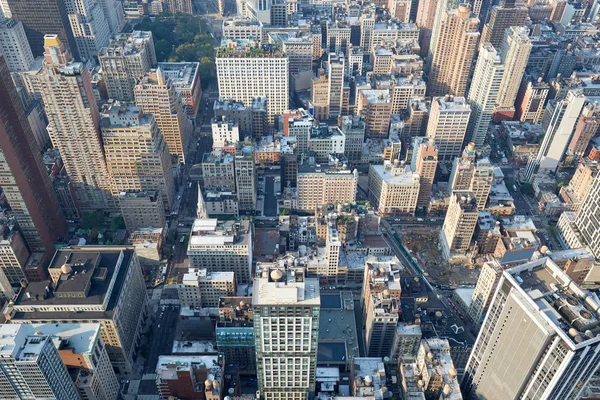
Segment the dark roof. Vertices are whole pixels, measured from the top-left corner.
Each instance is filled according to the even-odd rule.
[[[501,260],[501,264],[508,264],[517,262],[521,263],[522,262],[526,262],[530,261],[533,255],[536,250],[535,248],[528,248],[526,249],[518,250],[505,253]]]

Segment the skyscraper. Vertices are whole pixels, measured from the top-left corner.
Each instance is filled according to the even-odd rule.
[[[67,8],[64,0],[42,0],[38,1],[22,0],[7,0],[13,19],[22,22],[32,52],[35,57],[43,55],[44,51],[44,35],[48,34],[57,36],[72,53],[77,59],[77,48],[69,20]]]
[[[328,79],[328,113],[329,119],[336,119],[340,117],[342,113],[343,87],[344,87],[344,58],[343,54],[336,54],[330,53],[329,56],[327,65]]]
[[[420,185],[417,203],[417,207],[428,207],[430,202],[430,198],[438,162],[438,151],[433,141],[426,142],[426,138],[415,138],[413,149],[413,156],[411,166],[412,170],[419,175],[420,181]]]
[[[573,135],[569,143],[568,148],[569,153],[578,157],[583,157],[587,149],[591,139],[596,135],[600,126],[600,106],[596,103],[588,103],[583,109],[575,127]]]
[[[468,126],[471,113],[471,109],[464,97],[458,97],[446,96],[435,98],[432,102],[430,114],[427,127],[427,137],[433,140],[438,149],[438,158],[440,162],[452,162],[454,158],[460,156]]]
[[[238,206],[240,211],[251,211],[253,214],[256,207],[257,185],[257,173],[255,165],[254,150],[252,145],[245,144],[240,144],[239,148],[236,152],[235,161],[234,160],[235,168],[236,191],[238,198]]]
[[[306,278],[303,268],[288,269],[270,268],[262,271],[262,276],[254,279],[253,305],[254,315],[254,330],[257,366],[258,384],[261,397],[267,400],[300,400],[313,399],[315,390],[317,354],[317,344],[319,332],[320,300],[319,283],[316,278]]]
[[[575,224],[585,242],[593,253],[595,257],[600,258],[600,221],[598,217],[600,214],[600,176],[597,175],[594,180],[588,193],[577,215]]]
[[[27,76],[31,81],[30,85],[42,97],[49,122],[48,129],[53,146],[59,150],[67,173],[74,188],[76,197],[82,212],[95,211],[99,209],[109,212],[117,210],[115,199],[112,196],[112,187],[105,161],[99,129],[100,116],[92,89],[90,74],[83,64],[71,61],[71,55],[57,36],[46,35],[45,58],[43,68],[35,75]]]
[[[160,68],[147,73],[140,79],[134,89],[135,103],[141,107],[143,113],[154,115],[157,125],[167,144],[171,155],[177,157],[180,163],[185,163],[185,151],[188,141],[189,122],[185,114],[181,97],[176,93],[171,79],[166,77]]]
[[[471,67],[475,56],[480,35],[478,31],[479,19],[471,16],[471,7],[466,4],[460,4],[457,9],[447,11],[440,23],[440,30],[437,38],[438,42],[435,47],[432,58],[429,74],[428,91],[430,96],[442,96],[448,94],[456,96],[465,96]]]
[[[96,57],[101,48],[108,45],[111,34],[110,27],[106,19],[102,6],[95,0],[83,0],[75,1],[67,0],[65,3],[71,27],[80,58],[84,60],[89,60]]]
[[[499,5],[493,7],[490,15],[489,22],[485,24],[482,32],[481,45],[489,42],[497,49],[501,48],[504,37],[505,31],[510,28],[523,26],[527,20],[528,16],[528,9],[524,6],[515,6],[515,0],[505,0]]]
[[[438,5],[438,0],[424,0],[418,2],[418,8],[415,22],[420,29],[419,35],[420,55],[425,56],[429,53],[431,37]]]
[[[513,113],[516,98],[529,58],[532,47],[527,28],[513,26],[505,31],[502,46],[500,53],[505,72],[500,86],[497,103],[499,108],[509,109]]]
[[[520,120],[522,122],[528,122],[534,124],[538,123],[541,119],[543,114],[545,102],[549,91],[549,85],[540,77],[537,81],[529,80],[523,82],[517,96],[515,107],[515,118]]]
[[[531,157],[524,174],[524,179],[529,180],[540,170],[550,171],[554,172],[558,167],[564,156],[567,146],[584,105],[586,101],[586,97],[582,94],[570,90],[565,99],[559,101],[549,103],[542,120],[542,125],[545,129],[546,133],[536,157]]]
[[[577,399],[586,382],[593,376],[600,364],[600,338],[595,330],[599,320],[597,300],[582,290],[549,257],[542,257],[504,271],[497,285],[489,310],[481,328],[469,359],[461,385],[465,399],[507,400],[512,399]]]
[[[448,188],[450,195],[454,191],[463,191],[465,190],[472,191],[477,200],[477,205],[480,210],[485,209],[494,178],[494,168],[487,157],[476,160],[475,146],[472,141],[464,148],[462,157],[454,159],[452,170],[448,184]]]
[[[24,239],[31,251],[44,252],[48,259],[52,256],[57,239],[65,235],[67,228],[65,219],[53,189],[32,131],[21,102],[13,83],[4,56],[0,55],[0,185],[23,234]]]
[[[504,73],[504,67],[501,63],[501,60],[492,44],[486,42],[482,47],[479,54],[469,92],[468,99],[472,112],[469,125],[470,140],[478,146],[483,146],[494,111]]]
[[[453,254],[464,255],[469,248],[477,223],[479,215],[479,211],[476,199],[472,191],[454,191],[450,198],[450,203],[448,209],[440,235],[441,243],[445,258],[450,258]]]
[[[3,53],[10,72],[27,72],[34,62],[34,58],[24,30],[23,25],[20,21],[16,21],[12,19],[4,19],[0,18],[0,51]]]

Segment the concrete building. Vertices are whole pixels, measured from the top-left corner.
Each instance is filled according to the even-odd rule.
[[[597,310],[600,304],[582,290],[549,257],[542,257],[504,271],[498,283],[487,315],[480,330],[472,352],[461,384],[465,398],[512,399],[529,397],[565,399],[580,398],[579,393],[598,368],[600,357],[600,338],[593,334],[592,330],[598,320]]]
[[[471,16],[471,7],[466,4],[459,4],[458,8],[446,12],[442,18],[439,29],[439,33],[434,40],[439,40],[434,49],[429,73],[428,92],[429,96],[443,96],[449,94],[455,96],[465,96],[472,63],[475,56],[480,35],[478,31],[479,19]]]
[[[309,160],[301,163],[298,167],[297,185],[298,193],[298,208],[301,210],[312,212],[319,206],[336,202],[354,202],[356,198],[356,193],[358,181],[358,171],[349,169],[347,165],[339,162],[339,158],[331,157],[329,164],[317,164]],[[338,160],[337,166],[335,160]]]
[[[239,126],[227,120],[225,116],[220,119],[211,121],[211,125],[213,144],[213,149],[228,146],[235,145],[240,139]]]
[[[440,162],[448,163],[452,161],[461,154],[463,147],[463,143],[466,135],[471,113],[471,109],[464,97],[458,97],[446,96],[433,99],[427,127],[427,137],[433,140],[438,149],[438,158]]]
[[[0,20],[0,47],[10,72],[23,72],[27,71],[31,68],[35,61],[24,30],[22,22],[7,18]]]
[[[484,263],[478,278],[472,298],[472,300],[467,311],[468,316],[475,326],[479,326],[483,322],[483,318],[489,307],[496,289],[498,283],[503,273],[504,269],[497,259],[492,260]]]
[[[298,155],[307,155],[309,147],[309,140],[313,125],[316,123],[314,119],[305,109],[300,109],[284,114],[284,136],[292,137],[296,137],[296,150]]]
[[[256,358],[254,332],[254,324],[252,302],[252,297],[230,297],[222,296],[219,300],[218,308],[219,312],[215,330],[216,336],[216,344],[219,351],[223,353],[228,363],[232,363],[238,365],[241,374],[248,374],[256,376]]]
[[[365,260],[362,293],[361,300],[362,306],[363,320],[367,321],[367,315],[374,312],[372,307],[374,303],[366,300],[370,300],[374,294],[383,294],[386,290],[390,297],[399,301],[401,296],[402,291],[400,279],[400,273],[404,271],[404,267],[396,256],[379,256],[375,257],[371,257]]]
[[[191,15],[193,14],[192,0],[160,0],[162,4],[162,8],[164,12],[169,12],[173,14],[177,14],[179,13]]]
[[[505,71],[500,58],[495,49],[490,43],[486,43],[481,46],[468,96],[468,100],[472,111],[468,130],[469,132],[470,140],[480,147],[484,145],[497,102],[499,93],[501,89],[501,84]]]
[[[100,2],[88,0],[73,2],[65,2],[68,17],[79,55],[80,59],[85,61],[93,59],[103,47],[108,46],[111,35],[110,27],[107,20]]]
[[[410,165],[401,164],[397,159],[393,162],[385,161],[383,165],[371,165],[369,171],[369,193],[371,201],[376,208],[384,215],[394,214],[413,215],[416,210],[420,188],[420,176],[412,171]]]
[[[429,206],[431,193],[436,173],[438,161],[438,152],[437,148],[433,142],[424,138],[415,138],[413,146],[413,154],[411,162],[411,168],[419,177],[419,192],[417,202],[417,207],[427,208]]]
[[[54,148],[59,150],[66,172],[73,186],[79,207],[83,213],[100,209],[109,212],[118,210],[112,191],[112,181],[106,178],[109,176],[100,135],[100,116],[91,85],[90,73],[83,63],[72,61],[70,53],[57,36],[47,35],[45,39],[45,61],[43,67],[35,74],[26,77],[34,91],[41,96],[49,122],[48,131]]]
[[[366,125],[363,118],[359,116],[344,116],[341,121],[340,128],[345,137],[344,150],[344,154],[349,161],[352,162],[360,161],[362,154],[362,149],[365,136]]]
[[[508,110],[513,114],[515,102],[528,61],[532,46],[529,36],[529,29],[519,26],[513,26],[505,30],[502,46],[499,52],[504,66],[504,73],[497,98],[498,108]]]
[[[391,98],[389,90],[377,89],[360,89],[358,95],[358,100],[357,113],[364,117],[366,126],[366,137],[371,138],[387,138],[388,134],[391,116],[392,104]]]
[[[573,135],[568,145],[567,150],[569,155],[580,158],[584,156],[591,140],[596,134],[600,127],[600,106],[595,103],[588,103],[582,110],[574,130]]]
[[[55,323],[58,319],[63,323],[79,323],[92,320],[96,321],[102,325],[100,333],[113,367],[117,374],[127,374],[132,372],[135,354],[140,343],[143,323],[147,313],[147,300],[145,285],[138,260],[133,248],[114,246],[86,246],[64,248],[56,252],[48,270],[52,279],[48,281],[30,283],[20,291],[12,306],[7,311],[7,323],[16,324]]]
[[[199,72],[200,62],[159,62],[158,66],[164,74],[166,78],[170,79],[174,87],[175,91],[182,99],[186,114],[190,120],[194,121],[199,108],[202,92]]]
[[[411,104],[412,99],[424,97],[426,92],[426,85],[422,78],[423,77],[413,75],[406,77],[398,76],[394,76],[393,81],[393,86],[391,90],[392,106],[391,114],[400,114],[403,112],[408,110]]]
[[[140,79],[156,65],[157,61],[154,46],[152,32],[146,31],[135,31],[132,33],[122,33],[114,36],[107,47],[102,48],[98,54],[98,58],[106,86],[107,94],[110,99],[128,101],[134,100],[134,89],[137,82]]]
[[[267,114],[269,123],[274,123],[274,118],[289,109],[289,61],[286,53],[276,46],[272,45],[265,49],[256,47],[252,48],[241,46],[231,48],[220,48],[217,52],[216,60],[217,76],[220,96],[235,99],[249,105],[254,97],[263,96],[267,97]]]
[[[586,101],[586,97],[583,94],[570,91],[565,99],[555,102],[551,102],[546,109],[542,121],[542,125],[546,132],[538,153],[536,157],[531,157],[524,174],[524,178],[529,181],[539,171],[548,171],[555,172],[562,160],[582,110]]]
[[[225,152],[222,149],[218,148],[210,153],[205,153],[203,157],[202,166],[203,188],[206,190],[226,192],[230,192],[235,193],[236,189],[234,156],[232,154]]]
[[[207,354],[203,355],[159,355],[156,367],[156,385],[161,399],[177,398],[195,400],[218,400],[222,398],[225,390],[224,360],[222,354]]]
[[[5,198],[10,206],[12,215],[16,219],[27,245],[32,251],[45,253],[45,262],[51,258],[56,241],[67,233],[66,221],[46,170],[30,125],[25,115],[25,111],[14,85],[4,56],[0,54],[0,183]],[[5,271],[11,283],[18,283],[23,276],[15,269],[14,273]],[[27,260],[23,257],[19,257],[23,263]],[[21,263],[17,263],[13,267],[18,268]]]
[[[170,153],[173,157],[177,156],[179,163],[185,163],[185,151],[188,142],[190,129],[189,122],[185,116],[182,99],[176,92],[173,82],[158,68],[147,73],[138,81],[134,89],[135,101],[137,106],[141,107],[143,113],[149,114],[153,114],[158,127],[164,138],[168,146]]]
[[[251,18],[235,18],[231,19],[223,19],[222,35],[223,39],[238,40],[252,40],[260,44],[263,39],[263,25],[261,22]]]
[[[209,272],[221,272],[230,271],[234,272],[237,284],[249,283],[251,279],[253,232],[253,228],[247,220],[237,221],[219,221],[215,219],[196,219],[192,227],[187,251],[191,268],[205,269]]]
[[[471,141],[464,150],[462,157],[454,160],[449,182],[448,187],[449,194],[456,190],[467,190],[472,191],[477,199],[478,208],[482,210],[486,208],[487,201],[493,184],[494,176],[494,168],[487,157],[476,161],[475,146]]]
[[[214,114],[216,120],[226,117],[228,121],[238,125],[240,133],[243,137],[249,136],[254,137],[260,137],[267,134],[267,129],[268,123],[267,114],[266,97],[254,97],[247,107],[242,103],[237,101],[220,98],[214,103]]]
[[[539,77],[537,81],[527,80],[523,82],[516,99],[515,108],[515,118],[519,119],[522,122],[528,122],[532,124],[536,124],[540,121],[542,117],[547,96],[549,92],[549,85],[541,80],[543,79]]]
[[[598,221],[598,213],[600,213],[600,175],[596,175],[589,191],[577,215],[575,223],[576,228],[578,229],[584,242],[590,249],[594,256],[600,257],[600,221]]]
[[[11,286],[19,286],[22,280],[26,279],[25,268],[30,257],[31,253],[26,244],[21,233],[16,225],[12,225],[4,223],[0,226],[2,233],[2,237],[0,241],[0,267],[4,276]]]
[[[365,341],[366,353],[368,357],[389,357],[393,346],[399,315],[400,301],[391,297],[390,292],[385,292],[371,294],[370,298],[364,300],[370,303],[366,306],[369,310],[366,316],[365,325]]]
[[[117,196],[123,192],[155,191],[163,198],[159,199],[165,210],[170,210],[174,204],[174,180],[172,172],[169,151],[167,144],[152,114],[143,114],[140,107],[116,103],[110,107],[101,120],[101,130],[106,162],[110,176],[113,181],[113,193]],[[155,227],[164,227],[162,226],[148,225]]]
[[[328,119],[338,119],[342,114],[343,89],[344,85],[344,58],[343,54],[330,53],[328,57],[327,68],[328,78],[327,76],[328,88]]]
[[[236,152],[235,161],[235,181],[236,191],[238,198],[238,206],[240,211],[250,212],[254,214],[256,208],[257,194],[257,174],[254,157],[254,147],[250,144],[242,144],[240,143]]]
[[[119,195],[119,202],[126,229],[131,233],[142,228],[163,228],[167,225],[163,201],[159,191],[140,191],[138,192],[121,192]]]
[[[501,48],[504,38],[505,31],[512,27],[519,27],[525,25],[529,16],[528,8],[522,5],[516,6],[514,0],[501,1],[503,2],[499,5],[495,5],[490,12],[489,20],[484,26],[482,31],[481,44],[490,42],[494,48],[499,49]]]
[[[290,269],[270,268],[264,270],[261,277],[255,278],[252,304],[254,313],[254,331],[257,360],[258,385],[261,396],[268,400],[302,400],[314,398],[317,357],[317,344],[319,333],[320,297],[318,279],[306,278],[303,268]]]
[[[454,191],[451,196],[449,205],[440,236],[440,240],[444,254],[447,259],[454,255],[465,255],[470,246],[478,219],[479,215],[479,211],[474,193],[470,191]]]
[[[345,154],[345,148],[346,138],[344,133],[337,127],[328,126],[325,124],[321,124],[317,126],[312,126],[309,139],[309,144],[308,149],[311,155],[314,153],[315,161],[318,163],[327,163],[329,159],[329,154]]]
[[[198,269],[190,268],[187,273],[183,275],[182,281],[177,287],[180,302],[183,307],[199,308],[206,307],[218,307],[220,297],[230,297],[236,295],[236,284],[233,272],[209,272],[205,269]]]

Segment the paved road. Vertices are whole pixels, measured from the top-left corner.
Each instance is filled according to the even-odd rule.
[[[265,187],[264,210],[264,216],[273,217],[277,216],[277,199],[275,195],[274,188],[274,176],[265,176]]]
[[[175,307],[172,311],[170,306],[165,306],[165,312],[160,308],[155,316],[155,320],[153,326],[153,334],[151,343],[149,347],[147,359],[144,366],[144,373],[151,373],[155,370],[159,355],[170,355],[175,335],[175,327],[177,322],[179,311],[179,307]]]

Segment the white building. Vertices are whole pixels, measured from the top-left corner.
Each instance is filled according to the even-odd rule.
[[[575,225],[579,231],[583,240],[588,246],[596,258],[600,258],[600,221],[598,216],[600,215],[600,175],[597,175],[577,215]]]
[[[450,162],[460,155],[467,130],[471,113],[471,108],[464,97],[458,97],[446,96],[435,98],[432,103],[427,129],[427,137],[433,140],[438,149],[438,158],[440,162]]]
[[[315,161],[319,163],[324,163],[328,162],[330,154],[345,154],[346,135],[337,127],[330,127],[324,124],[317,126],[313,126],[310,133],[308,150],[315,153]]]
[[[111,35],[110,27],[100,3],[93,0],[71,0],[65,2],[69,20],[75,41],[80,57],[84,60],[92,60],[99,52],[104,47],[108,45]]]
[[[385,160],[384,165],[371,165],[369,171],[369,196],[375,207],[383,214],[413,214],[416,210],[420,187],[420,176],[412,171],[410,165],[401,165],[398,160],[394,160],[394,163]]]
[[[21,22],[10,19],[4,19],[0,18],[0,50],[3,54],[8,66],[10,72],[23,72],[27,71],[31,68],[35,61],[22,24]]]
[[[441,243],[445,258],[449,258],[454,254],[466,254],[467,250],[469,249],[478,220],[479,212],[476,199],[473,192],[469,191],[454,191],[451,196],[449,205],[440,235]]]
[[[498,99],[499,108],[513,108],[528,61],[532,46],[529,36],[529,31],[526,27],[518,26],[514,26],[506,29],[500,54],[505,72],[499,88]]]
[[[223,147],[229,144],[230,145],[235,144],[240,140],[239,133],[239,126],[231,122],[228,122],[224,116],[221,120],[213,120],[211,124],[213,143],[213,148]]]
[[[200,269],[190,268],[187,273],[183,275],[182,283],[177,285],[177,289],[181,306],[194,308],[209,307],[218,307],[220,297],[228,297],[236,295],[236,284],[233,272],[209,272],[205,269]]]
[[[482,268],[473,294],[471,303],[467,309],[467,313],[472,322],[475,326],[479,326],[482,321],[482,319],[490,304],[498,282],[504,269],[497,259],[492,260],[484,263]]]

